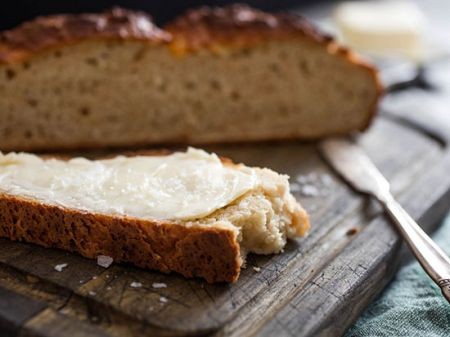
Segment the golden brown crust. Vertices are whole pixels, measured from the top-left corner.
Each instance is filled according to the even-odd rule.
[[[202,277],[209,282],[235,282],[239,276],[241,261],[237,233],[230,229],[196,225],[180,225],[166,221],[153,221],[127,217],[96,214],[45,204],[29,199],[22,198],[0,193],[0,236],[13,240],[30,242],[46,247],[52,247],[77,252],[88,258],[96,258],[99,254],[113,257],[115,261],[129,262],[140,267],[153,269],[167,273],[172,271],[177,272],[186,277]]]
[[[7,63],[25,59],[39,51],[60,45],[72,43],[79,40],[97,38],[127,40],[141,40],[157,44],[169,42],[171,35],[155,26],[150,16],[142,12],[131,11],[119,8],[114,9],[98,14],[63,14],[37,18],[21,25],[11,30],[5,31],[0,34],[0,63]]]
[[[223,46],[232,47],[248,47],[267,40],[288,38],[299,35],[308,37],[315,41],[322,43],[327,43],[333,40],[331,36],[322,33],[301,16],[285,13],[271,14],[255,9],[243,4],[234,4],[224,7],[206,7],[190,10],[166,25],[165,29],[173,34],[172,48],[176,51],[195,51],[205,48],[215,50]]]

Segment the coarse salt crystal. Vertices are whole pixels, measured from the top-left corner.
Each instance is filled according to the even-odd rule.
[[[134,282],[131,282],[130,286],[134,288],[138,288],[142,287],[142,283],[133,281]]]
[[[69,265],[66,263],[62,263],[64,264],[59,264],[54,267],[55,270],[59,272],[63,272],[61,271]]]
[[[254,271],[259,272],[261,271],[261,268],[259,267],[254,266],[253,269]]]
[[[317,188],[313,185],[304,185],[303,187],[302,185],[301,193],[303,196],[310,197],[314,197],[318,195],[319,193]]]
[[[89,295],[94,296],[96,295],[96,292],[94,291],[89,291]]]
[[[108,256],[103,255],[99,255],[98,257],[97,255],[97,264],[102,267],[107,268],[113,263],[113,258]]]
[[[163,303],[167,303],[168,301],[169,300],[165,297],[161,296],[159,299],[160,302]]]
[[[153,282],[152,287],[157,289],[161,288],[165,288],[168,286],[164,283],[154,283]]]

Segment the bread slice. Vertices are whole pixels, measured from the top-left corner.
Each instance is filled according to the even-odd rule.
[[[269,254],[282,252],[287,239],[305,235],[309,227],[308,216],[290,193],[287,176],[278,174],[268,169],[250,168],[194,149],[183,153],[154,156],[119,157],[103,160],[90,160],[79,158],[68,160],[46,159],[23,153],[0,154],[0,237],[77,252],[90,259],[104,254],[118,261],[129,262],[137,266],[167,272],[176,272],[188,277],[201,277],[210,282],[233,282],[237,280],[247,253]]]
[[[169,23],[164,30],[155,27],[149,16],[143,13],[117,9],[100,14],[62,15],[38,18],[0,35],[0,150],[37,150],[136,146],[146,144],[235,142],[286,139],[310,139],[365,130],[374,116],[380,88],[375,69],[349,50],[339,45],[330,37],[321,33],[303,18],[289,14],[270,14],[242,5],[234,5],[224,8],[203,8],[191,11]]]

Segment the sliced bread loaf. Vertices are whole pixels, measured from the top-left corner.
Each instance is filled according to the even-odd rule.
[[[374,114],[380,89],[375,70],[352,52],[321,33],[302,18],[291,14],[270,14],[241,5],[234,5],[224,8],[203,8],[191,11],[169,23],[164,30],[158,29],[146,14],[117,9],[101,14],[63,15],[39,18],[0,35],[0,150],[39,150],[172,143],[200,143],[292,139],[311,139],[334,134],[343,134],[366,129]]]
[[[269,254],[281,252],[288,238],[303,236],[309,228],[308,216],[290,193],[287,176],[278,174],[268,169],[252,168],[236,164],[199,150],[190,149],[186,152],[155,156],[118,157],[102,160],[72,159],[67,161],[55,159],[43,159],[34,155],[21,153],[0,154],[0,237],[73,251],[89,258],[106,255],[117,261],[129,262],[140,267],[155,269],[164,272],[177,272],[187,277],[203,277],[209,282],[236,282],[247,253]]]

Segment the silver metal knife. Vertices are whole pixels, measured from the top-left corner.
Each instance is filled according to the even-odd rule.
[[[444,297],[450,302],[450,259],[432,240],[409,215],[392,196],[389,183],[378,170],[366,154],[356,145],[349,140],[342,138],[331,138],[323,141],[319,144],[319,148],[323,156],[331,165],[353,188],[362,193],[368,194],[374,197],[382,204],[401,235],[406,242],[415,256],[426,272],[441,289]]]

